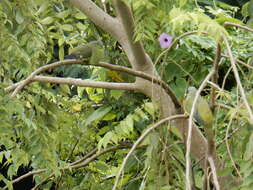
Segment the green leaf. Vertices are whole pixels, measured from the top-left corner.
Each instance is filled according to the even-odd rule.
[[[109,121],[114,119],[118,116],[114,113],[110,112],[108,113],[101,119],[105,121]]]
[[[57,17],[61,19],[62,19],[66,18],[69,14],[69,11],[63,11],[59,13],[55,16]]]
[[[152,102],[148,102],[144,104],[144,108],[151,116],[155,116],[155,107],[153,103]]]
[[[87,19],[86,15],[82,14],[84,13],[79,12],[78,13],[74,15],[74,17],[81,20],[86,19]]]
[[[90,115],[89,115],[85,121],[85,125],[88,125],[94,121],[100,119],[105,116],[105,115],[111,111],[112,107],[110,106],[103,106],[105,107],[101,107],[96,110]]]
[[[87,28],[88,27],[80,22],[79,21],[76,25],[78,29],[82,30],[80,31],[85,31]]]
[[[62,30],[70,32],[74,30],[73,26],[69,24],[64,24],[59,27],[62,29]]]
[[[109,143],[110,143],[113,136],[117,136],[111,131],[107,133],[106,133],[104,137],[99,141],[98,146],[98,150],[100,151],[102,147],[105,148],[106,148]]]
[[[60,46],[59,49],[59,59],[62,60],[64,59],[64,46]]]
[[[16,20],[18,24],[22,24],[24,22],[24,18],[20,11],[17,11],[16,14]]]
[[[185,5],[186,4],[188,0],[180,0],[179,3],[180,8],[181,7]]]
[[[243,22],[237,19],[231,17],[221,16],[219,17],[216,19],[215,19],[218,23],[222,25],[223,24],[226,22],[230,22],[239,24],[243,25]]]
[[[253,154],[253,133],[252,133],[247,144],[245,153],[244,154],[245,159],[248,160],[252,158]]]
[[[64,38],[60,38],[59,40],[58,38],[58,45],[61,46],[64,44],[65,40]]]
[[[47,25],[51,24],[54,20],[55,19],[51,17],[48,17],[44,18],[42,21],[41,19],[41,24]]]
[[[60,84],[60,88],[63,93],[66,94],[70,95],[71,93],[69,86],[70,85],[64,84]]]
[[[122,90],[111,90],[110,92],[111,96],[115,98],[117,100],[123,95],[124,91]]]
[[[87,87],[79,87],[78,85],[77,89],[78,95],[80,98],[82,97],[84,92],[86,88]]]

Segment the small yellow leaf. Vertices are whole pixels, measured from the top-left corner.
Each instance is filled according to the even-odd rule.
[[[81,107],[82,108],[81,104],[77,104],[73,106],[72,105],[72,109],[76,111],[81,111]]]
[[[108,70],[110,71],[107,72],[108,74],[114,81],[119,82],[124,82],[124,81],[119,74],[115,71]]]
[[[26,102],[26,107],[28,108],[32,108],[32,107],[29,101]]]

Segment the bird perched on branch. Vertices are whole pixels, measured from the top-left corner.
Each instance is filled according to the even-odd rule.
[[[85,59],[89,59],[89,62],[92,64],[96,63],[104,59],[105,58],[104,47],[103,42],[99,40],[97,41],[92,41],[86,44],[78,46],[74,48],[69,51],[70,54],[64,57],[66,59]]]
[[[196,105],[195,111],[193,116],[197,123],[205,127],[211,128],[213,123],[213,115],[208,103],[207,102],[205,99],[200,96],[199,96],[197,100]],[[184,108],[186,112],[191,113],[193,102],[196,96],[197,90],[195,87],[189,87],[188,89],[188,93],[184,102]]]

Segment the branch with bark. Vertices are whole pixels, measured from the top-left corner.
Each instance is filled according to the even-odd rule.
[[[15,90],[14,91],[11,96],[11,97],[15,97],[16,95],[24,86],[36,81],[37,81],[38,77],[35,76],[45,71],[64,65],[79,64],[86,65],[90,65],[103,67],[108,69],[126,73],[131,75],[145,79],[153,83],[161,85],[164,90],[172,97],[173,103],[177,106],[175,107],[180,108],[181,106],[176,96],[172,90],[170,88],[164,81],[149,74],[140,71],[136,71],[132,69],[122,66],[110,64],[105,62],[101,62],[93,64],[76,59],[71,59],[73,60],[65,60],[57,62],[47,65],[41,67],[37,69],[24,80],[14,84],[6,88],[5,87],[5,91],[9,92],[13,90]],[[75,79],[67,80],[63,78],[62,79],[60,83],[62,84],[66,84],[77,85],[77,83],[75,84],[70,82],[72,82],[78,80],[80,84],[80,79]],[[46,80],[45,76],[43,82],[48,82],[59,83],[60,79],[61,78],[57,78],[58,82],[54,81],[53,82],[52,76],[50,79]],[[109,89],[114,89],[112,84],[112,87],[112,88],[108,85],[113,83],[106,83]],[[97,88],[101,88],[99,83],[97,81]],[[96,87],[96,83],[93,83],[94,86],[86,86],[89,87]],[[122,86],[122,90],[130,90],[128,89],[124,89],[123,85],[120,86]]]
[[[81,159],[69,164],[70,165],[59,170],[63,171],[73,169],[77,169],[81,167],[85,167],[86,166],[95,160],[99,157],[109,152],[115,151],[121,149],[125,149],[130,148],[133,146],[130,144],[120,144],[122,145],[113,146],[97,152],[97,149],[95,149],[90,152],[82,158]],[[32,171],[31,171],[15,179],[16,180],[11,181],[11,184],[13,184],[17,183],[22,180],[31,176],[43,173],[49,170],[45,169],[38,169],[40,170]],[[41,183],[35,186],[33,189],[36,189],[44,183],[49,179],[55,175],[53,173],[49,175],[45,181],[43,179],[43,183]],[[136,148],[143,148],[146,146],[140,146]],[[7,189],[8,187],[6,186],[2,189]]]

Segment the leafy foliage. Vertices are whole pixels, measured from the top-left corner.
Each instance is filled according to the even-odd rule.
[[[0,180],[12,188],[10,181],[16,176],[20,168],[27,166],[32,170],[47,168],[46,172],[34,176],[37,184],[52,173],[56,174],[50,183],[42,185],[46,190],[55,187],[59,189],[111,189],[116,174],[128,150],[124,149],[118,149],[102,155],[87,166],[79,169],[68,170],[62,173],[60,169],[81,158],[96,148],[101,151],[116,145],[134,143],[139,136],[159,118],[159,110],[148,98],[141,94],[116,90],[110,90],[38,83],[33,83],[24,88],[16,99],[10,99],[9,95],[2,89],[13,83],[22,80],[38,67],[44,65],[53,60],[63,59],[69,48],[93,40],[102,39],[106,46],[108,61],[112,63],[127,66],[128,60],[117,43],[109,36],[103,32],[82,13],[73,7],[67,1],[59,0],[55,1],[41,0],[10,1],[4,0],[0,2],[0,81],[0,164],[8,167],[7,172],[0,175]],[[135,40],[141,40],[150,56],[155,61],[161,52],[157,39],[161,32],[167,32],[175,38],[184,32],[196,30],[207,32],[207,36],[199,33],[185,37],[165,56],[160,60],[156,67],[162,79],[169,84],[179,98],[183,97],[186,88],[190,85],[198,86],[211,68],[217,42],[224,35],[228,36],[232,46],[233,54],[239,59],[250,65],[252,64],[253,48],[253,35],[235,28],[224,28],[222,24],[226,21],[238,23],[243,23],[234,17],[237,9],[208,1],[134,0],[125,0],[133,9],[136,23]],[[248,119],[248,114],[237,88],[232,72],[225,81],[225,76],[230,67],[229,62],[224,59],[221,63],[219,70],[219,85],[225,87],[225,91],[218,91],[217,102],[230,106],[228,110],[218,108],[215,113],[216,123],[215,127],[217,150],[225,165],[224,171],[220,171],[220,175],[232,174],[236,177],[242,176],[243,180],[242,184],[234,189],[252,189],[252,145],[253,141],[252,126]],[[184,149],[180,138],[170,125],[164,125],[161,129],[153,132],[142,143],[143,147],[136,150],[128,161],[122,181],[123,189],[184,189],[185,166]],[[134,77],[100,68],[79,66],[61,66],[45,75],[89,79],[97,81],[130,82],[134,81]],[[249,101],[252,107],[252,71],[238,64],[241,80],[246,91]],[[203,172],[196,161],[196,165],[193,169],[197,187],[201,188]],[[105,5],[100,1],[95,2],[101,7],[108,7],[109,14],[113,15],[112,6],[108,1]],[[245,18],[251,17],[247,11],[242,12]],[[205,2],[207,6],[202,7],[195,2]],[[209,89],[205,89],[205,93],[209,95]],[[229,147],[231,155],[227,153]]]

